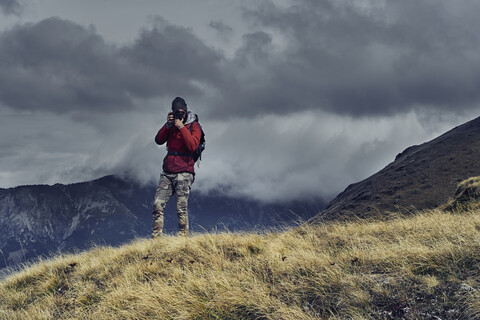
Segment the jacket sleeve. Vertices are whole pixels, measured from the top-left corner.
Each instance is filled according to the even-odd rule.
[[[192,122],[192,127],[191,134],[189,129],[185,126],[180,129],[180,132],[186,147],[192,153],[196,151],[199,145],[201,137],[201,129],[200,125],[196,122],[194,122],[193,124]]]
[[[159,145],[161,145],[165,143],[168,139],[170,133],[170,129],[165,126],[167,125],[164,125],[158,132],[156,136],[155,137],[155,142]]]

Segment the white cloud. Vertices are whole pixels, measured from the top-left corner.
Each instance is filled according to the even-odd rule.
[[[413,144],[422,143],[449,129],[455,124],[459,124],[466,119],[449,119],[444,122],[437,122],[434,131],[414,112],[389,117],[359,118],[340,116],[323,112],[312,112],[308,111],[283,115],[269,115],[251,119],[237,119],[227,122],[205,122],[204,126],[207,132],[207,149],[198,174],[197,188],[204,191],[211,190],[237,196],[245,196],[259,200],[272,201],[290,200],[304,197],[321,196],[326,200],[330,199],[349,184],[362,180],[380,169],[393,160],[396,154]]]

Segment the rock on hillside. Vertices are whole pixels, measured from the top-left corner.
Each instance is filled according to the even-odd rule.
[[[431,209],[439,206],[454,196],[458,183],[470,177],[480,176],[480,117],[453,129],[433,140],[420,145],[413,146],[398,154],[394,161],[377,173],[360,182],[350,185],[333,200],[329,203],[328,207],[309,221],[313,223],[320,223],[325,221],[350,219],[354,217],[364,218],[381,216],[389,212],[399,212],[407,214],[418,209]]]

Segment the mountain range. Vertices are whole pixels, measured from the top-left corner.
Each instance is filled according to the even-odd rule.
[[[106,176],[93,181],[72,184],[38,185],[22,186],[6,189],[0,189],[0,268],[11,267],[33,258],[59,252],[68,252],[85,249],[95,245],[118,245],[136,238],[148,238],[151,232],[152,206],[156,186],[143,184],[117,176]],[[225,197],[221,193],[205,195],[192,191],[189,201],[189,218],[192,231],[200,232],[227,229],[231,231],[251,230],[282,226],[306,220],[325,205],[324,201],[316,199],[310,202],[300,201],[281,204],[264,204],[250,200]],[[165,213],[165,232],[170,233],[177,231],[177,221],[175,203],[173,198],[168,204]]]

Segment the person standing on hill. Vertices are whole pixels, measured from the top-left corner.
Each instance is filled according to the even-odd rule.
[[[167,203],[174,194],[176,195],[177,215],[178,217],[179,235],[188,236],[188,211],[187,211],[189,192],[195,176],[194,168],[195,160],[193,155],[198,148],[202,137],[202,129],[198,121],[198,117],[187,109],[187,105],[184,99],[180,97],[176,97],[172,102],[172,111],[167,114],[167,121],[158,132],[155,138],[155,142],[159,145],[166,143],[168,152],[163,161],[163,170],[155,195],[153,216],[152,239],[161,236],[163,231],[164,215],[164,210]]]

